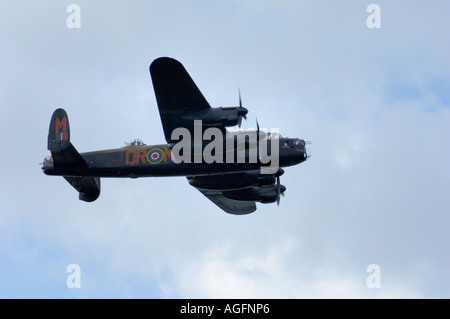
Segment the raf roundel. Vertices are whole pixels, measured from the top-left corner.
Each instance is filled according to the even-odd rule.
[[[147,154],[147,161],[151,164],[157,164],[161,162],[164,156],[164,154],[162,150],[158,148],[154,148],[154,149],[149,150]]]

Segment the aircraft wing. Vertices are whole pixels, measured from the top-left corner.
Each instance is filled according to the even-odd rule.
[[[150,70],[156,98],[163,127],[166,141],[170,144],[172,131],[176,128],[181,127],[189,127],[193,125],[192,121],[187,121],[182,118],[188,114],[204,111],[211,108],[209,104],[200,91],[182,64],[176,60],[171,58],[163,57],[154,60],[150,66]]]
[[[252,213],[256,210],[256,206],[255,201],[251,200],[245,201],[241,200],[237,200],[229,198],[224,195],[224,191],[228,190],[213,189],[193,186],[220,208],[226,212],[230,214],[241,215]],[[211,188],[214,188],[215,178],[214,176],[211,176]],[[193,177],[187,177],[189,182]],[[230,174],[231,180],[233,178]],[[207,185],[204,186],[207,187]]]
[[[218,190],[213,190],[197,188],[197,189],[215,204],[227,213],[237,215],[242,215],[251,213],[256,210],[256,205],[254,201],[240,201],[227,198],[223,195],[222,191]]]

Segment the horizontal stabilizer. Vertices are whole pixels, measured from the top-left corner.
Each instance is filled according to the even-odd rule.
[[[83,201],[90,202],[95,201],[99,197],[100,193],[100,178],[98,177],[80,176],[76,177],[64,176],[64,177],[79,193],[79,199]]]

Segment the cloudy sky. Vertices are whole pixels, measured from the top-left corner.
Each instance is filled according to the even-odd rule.
[[[450,19],[450,3],[446,0],[424,1],[298,0],[191,1],[22,1],[0,0],[0,131],[2,138],[0,194],[0,298],[449,298],[450,190]],[[281,182],[288,188],[280,206],[258,204],[258,211],[246,216],[228,216],[182,178],[102,179],[102,196],[94,203],[79,202],[77,193],[63,178],[45,176],[38,165],[49,153],[46,149],[49,120],[55,108],[64,107],[71,122],[71,141],[80,152],[119,147],[136,137],[151,145],[165,142],[148,68],[153,59],[168,55],[182,62],[212,106],[229,106],[238,104],[238,87],[249,113],[243,128],[254,128],[256,115],[262,128],[278,128],[282,135],[310,140],[311,160],[286,170]],[[80,28],[68,28],[66,8],[72,3],[80,5]],[[80,288],[67,288],[67,266],[73,264],[80,266]],[[381,28],[367,28],[368,5],[379,4]],[[378,265],[379,288],[368,287],[368,265]]]

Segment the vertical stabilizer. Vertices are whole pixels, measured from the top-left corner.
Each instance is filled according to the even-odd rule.
[[[100,194],[100,177],[83,176],[86,169],[88,169],[88,165],[82,156],[70,142],[70,130],[68,116],[64,109],[60,108],[54,111],[51,119],[48,137],[48,150],[50,150],[52,155],[52,159],[44,170],[46,173],[46,169],[62,169],[64,173],[62,175],[79,193],[79,199],[88,202],[96,201]]]
[[[87,166],[84,159],[70,142],[70,131],[68,115],[64,109],[58,108],[60,109],[55,110],[51,119],[48,137],[48,150],[50,150],[52,154],[53,162],[54,167],[67,167],[74,168]]]

